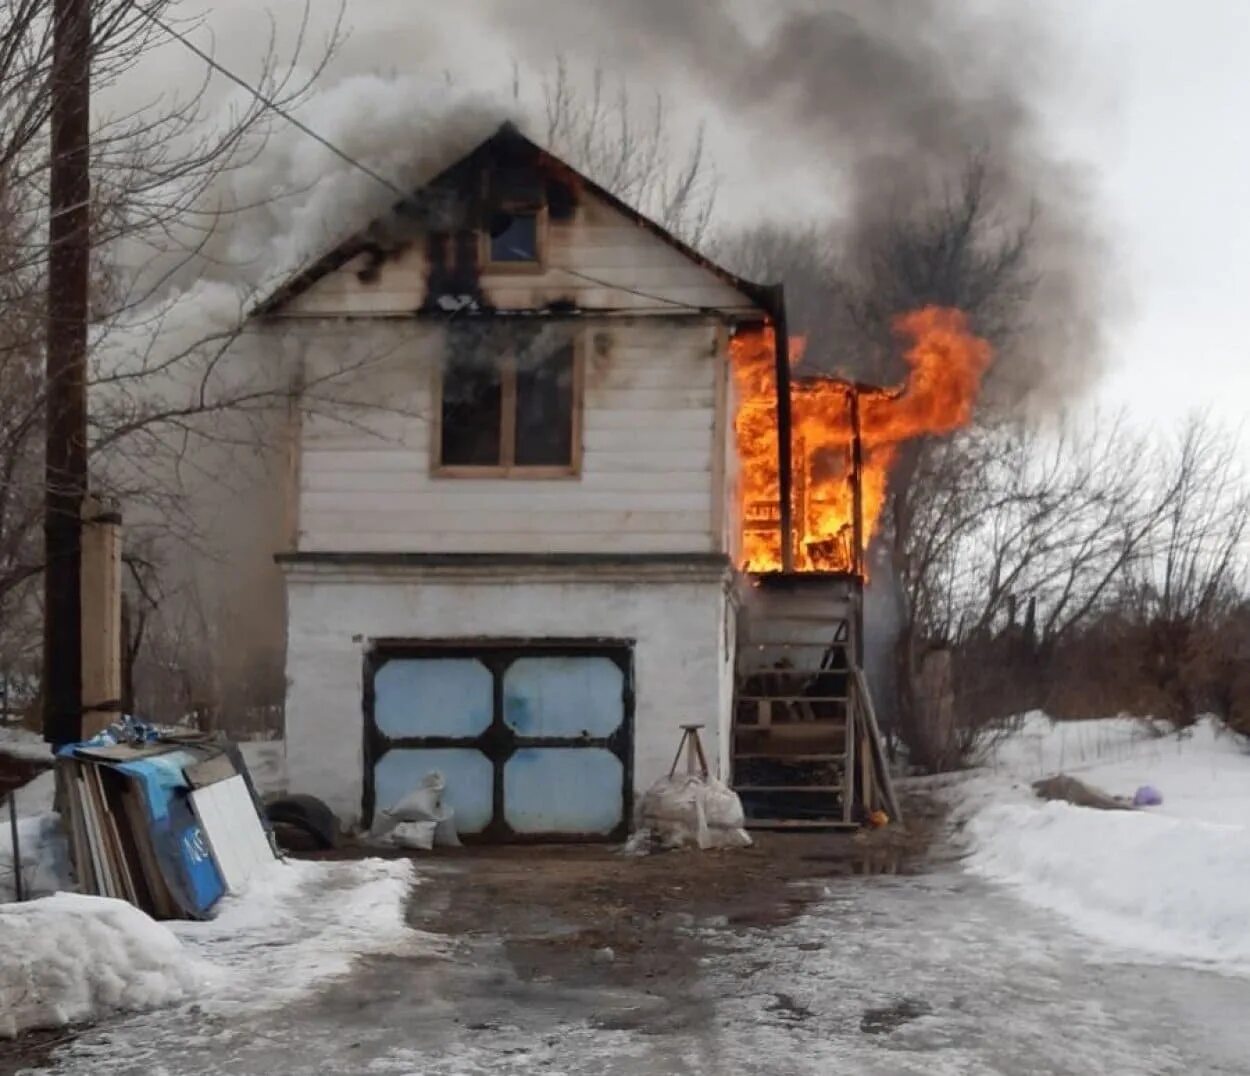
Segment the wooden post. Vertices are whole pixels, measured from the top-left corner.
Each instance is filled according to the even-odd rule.
[[[81,601],[82,675],[83,713],[81,736],[86,739],[112,724],[120,715],[122,690],[121,541],[121,519],[117,512],[107,510],[94,498],[89,496],[84,499],[82,538]]]
[[[772,286],[772,307],[775,360],[775,379],[778,455],[780,553],[783,571],[788,573],[794,570],[792,507],[792,441],[791,384],[788,329],[783,284]]]
[[[43,672],[44,738],[56,746],[81,738],[82,689],[80,541],[81,503],[87,484],[86,358],[90,252],[89,124],[91,0],[54,0],[52,15],[52,59],[50,85],[49,239],[47,281],[44,619],[45,623]]]

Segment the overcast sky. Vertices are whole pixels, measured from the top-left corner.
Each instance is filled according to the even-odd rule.
[[[1088,168],[1112,248],[1113,289],[1120,297],[1109,325],[1108,371],[1096,387],[1092,401],[1111,408],[1127,405],[1144,421],[1169,421],[1180,412],[1207,408],[1232,425],[1239,424],[1250,388],[1250,340],[1244,313],[1250,291],[1250,147],[1246,111],[1250,98],[1250,1],[1236,0],[1031,0],[1029,13],[1053,35],[1037,105],[1057,152]],[[518,50],[500,15],[546,10],[547,0],[461,0],[453,4],[423,0],[348,0],[346,22],[352,34],[337,71],[430,75],[446,70],[467,85],[507,83],[508,58]],[[696,112],[709,120],[711,142],[723,180],[722,209],[748,215],[820,199],[826,179],[813,169],[781,181],[759,146],[746,145],[732,117],[701,101]],[[257,42],[255,0],[217,0],[208,18],[220,56],[246,67]],[[609,33],[596,37],[593,18],[578,30],[573,50],[608,62],[626,53]],[[297,0],[270,0],[281,21],[303,7]],[[988,9],[1011,10],[1019,0],[975,0]],[[652,83],[640,78],[639,90],[650,92]],[[169,63],[186,64],[185,54]]]

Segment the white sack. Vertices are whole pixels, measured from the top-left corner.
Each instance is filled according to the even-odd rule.
[[[380,812],[372,830],[374,838],[386,838],[397,844],[401,844],[401,839],[397,834],[398,827],[405,823],[432,823],[433,845],[459,847],[461,843],[455,827],[453,809],[442,805],[442,796],[445,789],[445,778],[440,772],[434,771],[425,775],[417,786],[393,806]],[[416,840],[415,831],[408,831],[403,840]],[[420,844],[404,844],[400,846],[427,848],[432,846]]]
[[[640,829],[647,831],[662,848],[696,847],[700,849],[745,847],[753,843],[744,828],[744,814],[739,797],[720,780],[693,775],[682,775],[660,779],[644,794],[639,817]]]

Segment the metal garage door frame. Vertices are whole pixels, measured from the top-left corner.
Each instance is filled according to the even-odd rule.
[[[376,805],[375,766],[390,749],[476,748],[490,761],[493,772],[492,820],[479,833],[462,835],[466,843],[536,843],[623,840],[628,834],[633,811],[633,746],[635,695],[633,661],[634,641],[608,638],[583,639],[375,640],[364,661],[364,768],[362,816],[366,827],[372,825]],[[528,748],[594,747],[608,750],[622,762],[622,816],[619,825],[608,834],[544,833],[518,833],[506,820],[504,777],[506,763],[519,749]],[[518,735],[505,721],[503,685],[506,671],[518,659],[536,657],[603,657],[613,662],[623,673],[623,715],[621,725],[608,737],[528,737]],[[478,660],[491,671],[493,687],[492,721],[484,732],[476,736],[391,737],[382,731],[376,722],[374,680],[381,668],[394,659],[466,658]]]

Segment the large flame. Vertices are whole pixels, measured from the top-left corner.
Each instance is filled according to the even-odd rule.
[[[893,389],[858,389],[862,466],[860,474],[863,548],[877,531],[886,496],[889,474],[901,442],[921,436],[948,433],[967,424],[973,414],[982,378],[994,355],[989,343],[972,333],[960,310],[930,306],[899,316],[893,327],[909,343],[903,355],[911,370],[905,383]],[[856,571],[863,565],[854,548],[853,397],[857,390],[848,382],[824,376],[792,379],[792,490],[795,568],[804,571]],[[735,425],[738,452],[743,567],[753,571],[778,571],[782,565],[778,524],[777,420],[775,396],[775,344],[771,328],[735,336],[731,346],[737,405]],[[792,341],[790,364],[802,358],[803,340]]]

